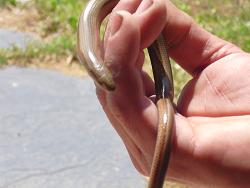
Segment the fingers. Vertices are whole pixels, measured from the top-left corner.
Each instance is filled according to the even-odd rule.
[[[212,63],[221,58],[233,53],[239,52],[241,50],[239,48],[209,33],[196,24],[191,17],[186,14],[178,9],[169,1],[165,1],[167,15],[165,28],[163,32],[167,43],[169,47],[169,52],[170,56],[188,72],[194,74],[200,71],[208,65]]]
[[[238,47],[215,36],[209,33],[196,24],[192,18],[174,6],[170,1],[162,0],[142,0],[144,1],[136,0],[135,1],[129,0],[130,1],[121,0],[113,12],[120,10],[125,10],[131,13],[138,14],[138,24],[140,25],[141,39],[141,48],[146,48],[154,41],[162,30],[169,48],[169,52],[170,56],[188,72],[193,75],[201,71],[210,64],[230,54],[237,53],[241,51]],[[110,28],[108,25],[107,34]],[[111,24],[113,20],[111,15]]]
[[[142,66],[143,62],[143,55],[141,50],[138,57],[138,50],[142,49],[151,44],[159,34],[162,30],[165,24],[164,18],[166,17],[166,12],[164,4],[162,1],[158,1],[144,0],[139,5],[138,1],[121,1],[114,10],[111,16],[105,36],[105,50],[106,48],[105,56],[105,60],[110,68],[114,73],[116,78],[118,74],[119,75],[121,70],[126,70],[125,67],[131,67],[132,64],[138,68],[137,72],[141,71]],[[116,36],[110,37],[117,26],[121,18],[117,19],[117,9],[118,11],[118,15],[121,13],[119,9],[126,10],[128,12],[122,11],[122,14],[132,15],[127,12],[131,13],[135,12],[132,16],[131,25],[136,25],[136,27],[127,25],[125,30],[120,36],[125,38],[121,39],[119,38],[110,40]],[[132,29],[137,27],[137,33],[134,37],[129,37],[129,33]],[[115,60],[120,63],[111,63],[115,61],[114,61],[112,56],[118,56],[121,58]],[[130,51],[123,53],[119,48],[130,49]],[[145,83],[147,88],[153,84],[151,83]],[[135,57],[139,60],[130,59],[130,57]],[[149,93],[153,93],[153,86],[152,89]],[[131,40],[135,41],[132,43],[128,42]],[[117,47],[118,46],[114,43],[118,43],[121,44]],[[143,80],[147,80],[151,82],[148,78]],[[148,28],[146,32],[144,32],[146,28]],[[121,42],[122,39],[125,42]],[[122,62],[123,66],[120,66]],[[116,53],[119,51],[120,54]],[[131,44],[131,46],[128,45]]]
[[[162,0],[160,1],[146,0],[140,1],[142,0],[121,0],[118,4],[114,9],[110,17],[109,23],[106,30],[105,35],[105,40],[104,45],[106,50],[107,48],[109,52],[106,52],[106,54],[112,53],[116,55],[116,54],[111,46],[115,46],[110,44],[111,48],[107,47],[107,42],[109,37],[111,33],[112,28],[116,26],[117,22],[116,16],[116,12],[120,10],[125,10],[130,13],[133,14],[133,18],[132,22],[139,27],[139,36],[134,40],[139,40],[140,45],[138,49],[143,49],[150,45],[157,37],[163,29],[165,24],[166,12],[165,6]],[[154,86],[151,79],[147,79],[147,77],[143,72],[142,76],[144,89],[147,96],[154,94]],[[135,66],[141,71],[144,60],[144,55],[141,50],[140,56],[136,62]],[[119,69],[118,64],[111,66],[111,70],[113,68],[116,75],[119,74]],[[122,57],[127,63],[130,62],[125,53]],[[127,30],[131,29],[128,25]],[[125,39],[124,44],[128,43]],[[134,48],[132,46],[131,50],[132,52]],[[116,61],[119,62],[121,61]]]
[[[146,48],[152,44],[156,39],[162,31],[165,25],[166,21],[166,8],[163,0],[144,0],[140,5],[137,10],[135,14],[139,16],[138,22],[140,26],[141,36],[141,47],[142,49]]]
[[[147,0],[139,1],[141,0],[129,1],[121,0],[115,10],[126,10],[132,13],[138,14],[138,24],[140,25],[141,39],[141,48],[146,48],[155,40],[162,30],[169,49],[169,55],[188,72],[193,75],[200,72],[210,64],[230,54],[241,52],[241,51],[238,47],[215,36],[201,28],[198,24],[196,24],[192,18],[177,8],[168,0]]]
[[[131,157],[134,162],[135,166],[144,173],[148,173],[151,165],[156,137],[157,110],[153,102],[144,95],[153,95],[153,83],[151,79],[141,71],[143,62],[142,49],[154,41],[161,31],[165,23],[165,19],[158,19],[159,16],[165,18],[165,8],[163,3],[155,2],[150,6],[148,7],[141,4],[139,8],[132,0],[130,4],[125,2],[124,8],[128,11],[117,11],[112,13],[105,36],[105,62],[112,72],[117,86],[116,90],[111,93],[99,90],[99,99],[101,102],[107,115],[128,149]],[[142,34],[141,31],[150,26],[149,31]],[[122,3],[125,1],[121,1],[116,10],[122,9]],[[147,2],[146,0],[142,2]]]
[[[114,79],[116,83],[117,87],[115,93],[117,94],[122,92],[126,92],[132,90],[137,92],[133,93],[130,93],[130,97],[134,96],[136,100],[143,96],[142,83],[140,75],[140,70],[136,69],[137,60],[140,59],[140,54],[139,50],[140,44],[140,33],[138,25],[136,18],[129,13],[124,11],[120,11],[113,17],[114,23],[110,29],[110,35],[107,41],[105,53],[105,61],[113,73]],[[119,26],[119,29],[117,30],[116,26]],[[120,24],[116,23],[120,22]]]
[[[105,32],[104,43],[104,45],[106,48],[105,44],[106,45],[108,37],[109,37],[111,28],[115,22],[114,18],[116,17],[116,12],[120,11],[121,10],[126,11],[132,14],[133,13],[135,12],[141,1],[142,0],[120,0],[113,10],[112,11],[110,15],[109,21]]]
[[[124,10],[132,14],[134,13],[137,15],[138,19],[138,23],[140,27],[141,33],[141,49],[143,49],[149,46],[157,37],[163,29],[165,25],[166,21],[166,8],[163,0],[158,1],[154,0],[142,0],[144,1],[138,0],[121,0],[112,12],[109,21],[109,23],[106,30],[106,36],[110,34],[110,29],[114,23],[113,17],[114,18],[115,13],[120,10]],[[106,39],[105,42],[106,44]]]
[[[119,11],[113,14],[113,24],[110,25],[110,34],[106,40],[105,61],[113,73],[117,88],[114,92],[107,92],[98,88],[99,98],[105,111],[114,127],[122,138],[128,148],[130,148],[130,155],[137,159],[136,161],[142,161],[144,169],[141,170],[144,172],[148,172],[152,159],[156,129],[155,125],[157,122],[157,110],[154,104],[145,95],[144,81],[150,81],[147,77],[143,76],[141,65],[143,60],[140,49],[140,29],[137,21],[138,17],[127,12],[123,11]],[[148,84],[146,88],[150,88],[152,85]]]

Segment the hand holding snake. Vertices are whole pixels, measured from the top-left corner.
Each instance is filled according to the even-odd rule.
[[[154,84],[146,73],[142,71],[142,65],[144,61],[143,49],[149,46],[158,36],[162,29],[169,48],[169,55],[184,69],[194,77],[186,86],[178,101],[175,118],[173,147],[168,174],[168,179],[182,182],[199,187],[249,187],[250,183],[250,84],[250,55],[236,46],[217,37],[207,32],[196,24],[190,17],[175,7],[170,1],[164,0],[153,1],[153,6],[150,1],[130,0],[121,0],[112,12],[106,32],[104,46],[105,52],[104,59],[109,63],[109,68],[114,74],[117,87],[114,92],[108,92],[97,86],[97,94],[105,112],[126,146],[134,165],[138,171],[145,175],[149,175],[155,144],[158,120],[157,109],[154,103]],[[160,17],[165,19],[156,19]]]

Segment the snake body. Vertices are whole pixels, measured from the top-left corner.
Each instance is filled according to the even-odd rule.
[[[156,103],[158,110],[159,121],[158,126],[158,130],[156,144],[149,180],[148,188],[162,188],[166,174],[171,153],[172,139],[172,128],[174,123],[173,94],[173,81],[171,67],[164,38],[161,34],[154,43],[148,48],[149,56],[150,56],[155,83]],[[103,50],[100,39],[100,25],[103,20],[112,10],[119,1],[117,0],[90,0],[80,17],[78,25],[78,32],[77,36],[78,38],[77,51],[80,62],[84,65],[89,74],[94,80],[98,84],[105,89],[111,91],[115,90],[115,83],[111,73],[104,63],[103,56]]]

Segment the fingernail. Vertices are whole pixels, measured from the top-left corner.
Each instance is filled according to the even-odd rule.
[[[154,2],[153,0],[143,0],[136,12],[137,13],[143,13],[144,12],[152,6]]]
[[[113,18],[112,17],[112,22],[114,23],[111,27],[110,32],[110,36],[116,35],[114,34],[117,33],[121,27],[123,19],[123,15],[118,12],[122,12],[120,11],[116,12],[115,11]]]

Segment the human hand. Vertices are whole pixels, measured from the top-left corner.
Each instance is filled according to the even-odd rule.
[[[157,131],[157,109],[153,101],[154,89],[154,84],[147,74],[141,70],[144,60],[143,49],[150,45],[162,31],[169,48],[169,55],[184,69],[194,77],[185,87],[177,104],[177,112],[175,116],[175,123],[174,142],[167,179],[173,180],[200,187],[248,187],[250,183],[250,78],[250,55],[232,44],[218,38],[202,29],[188,16],[176,8],[170,1],[162,0],[157,0],[149,7],[151,0],[121,0],[112,13],[105,36],[105,60],[114,74],[117,89],[113,92],[107,92],[97,87],[97,95],[110,121],[122,139],[136,168],[144,175],[149,175],[154,149]],[[127,10],[121,12],[118,10]]]

